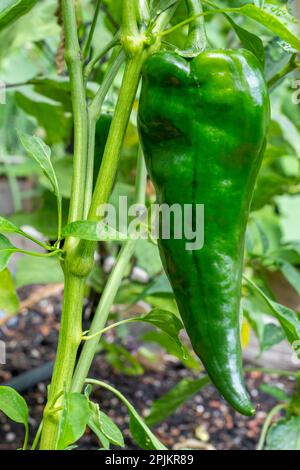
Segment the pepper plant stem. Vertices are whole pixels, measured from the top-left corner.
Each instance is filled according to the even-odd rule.
[[[85,217],[87,217],[92,197],[93,183],[94,160],[95,144],[95,137],[96,125],[101,113],[102,105],[109,89],[112,84],[117,73],[125,60],[125,56],[124,51],[120,51],[120,52],[112,63],[105,76],[102,85],[91,103],[88,110],[88,126],[89,134],[88,151],[87,166],[86,181],[85,204]]]
[[[59,424],[61,413],[51,413],[51,409],[54,407],[57,396],[61,395],[63,391],[70,388],[76,357],[78,347],[81,341],[82,331],[82,308],[85,284],[85,278],[77,277],[69,273],[65,273],[65,285],[64,300],[61,323],[57,353],[52,379],[50,387],[48,401],[44,413],[44,422],[40,448],[42,450],[55,450],[57,443]]]
[[[123,246],[103,292],[90,329],[88,334],[91,336],[97,333],[104,328],[112,305],[124,275],[124,272],[134,252],[135,244],[135,240],[128,240]],[[101,335],[97,335],[96,337],[86,342],[85,343],[78,362],[74,375],[72,383],[72,391],[77,393],[81,391],[96,352],[99,341]],[[142,153],[140,151],[137,170],[136,195],[136,202],[143,204],[145,200],[145,190],[147,173]]]
[[[86,96],[83,75],[83,68],[79,43],[78,41],[75,3],[71,0],[63,0],[62,5],[65,35],[65,41],[66,47],[65,56],[68,67],[71,85],[71,93],[73,110],[74,126],[74,158],[73,175],[71,195],[69,215],[69,222],[73,222],[82,218],[83,214],[85,183],[86,162],[88,137]]]

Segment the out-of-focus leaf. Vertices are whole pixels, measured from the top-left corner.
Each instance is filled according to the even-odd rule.
[[[298,270],[288,262],[285,262],[281,264],[280,269],[283,275],[300,296],[300,274]]]
[[[268,350],[275,345],[279,343],[285,339],[285,335],[283,329],[279,326],[276,325],[272,323],[269,323],[265,325],[264,324],[263,333],[260,344],[261,352],[264,352]]]
[[[63,283],[64,279],[63,272],[58,259],[54,258],[42,258],[26,257],[22,257],[17,261],[16,268],[15,277],[16,287],[18,288],[29,285],[42,284],[50,284]]]
[[[149,413],[146,419],[146,423],[150,426],[152,426],[160,422],[168,417],[175,412],[177,408],[184,404],[187,401],[195,394],[201,390],[202,388],[210,383],[210,379],[206,376],[196,380],[186,378],[182,380],[173,388],[166,394],[154,402],[153,402]]]
[[[1,310],[10,315],[13,315],[17,313],[19,309],[19,299],[15,288],[13,279],[11,273],[6,269],[0,272],[0,310]]]
[[[300,195],[294,195],[292,196],[286,195],[279,197],[276,200],[281,216],[280,221],[280,225],[282,230],[284,242],[293,242],[299,239],[300,221]]]
[[[59,102],[41,95],[29,89],[22,89],[22,93],[21,91],[16,92],[16,100],[19,106],[28,114],[35,117],[40,126],[44,128],[47,134],[47,141],[52,144],[61,142],[70,137],[72,123],[71,118],[71,113],[66,111],[63,104]]]
[[[61,198],[60,194],[57,179],[51,160],[51,150],[39,137],[30,135],[19,131],[19,137],[22,144],[27,153],[38,163],[42,170],[44,174],[51,183],[52,189],[57,198]]]
[[[6,27],[10,25],[22,16],[29,12],[37,2],[37,0],[2,0],[2,5],[0,5],[0,31]]]
[[[160,346],[165,349],[167,353],[173,355],[183,363],[186,367],[194,370],[199,371],[201,367],[199,361],[191,353],[187,346],[183,343],[179,346],[177,342],[173,341],[166,333],[159,331],[150,331],[143,335],[142,340],[145,342],[157,343]]]
[[[101,339],[101,344],[108,353],[106,357],[107,361],[118,371],[126,375],[132,376],[139,375],[143,374],[144,370],[136,358],[127,350],[123,347],[117,344],[109,343]]]
[[[292,344],[296,341],[300,340],[300,321],[294,311],[286,307],[271,300],[251,279],[247,279],[247,283],[250,288],[253,292],[258,294],[266,303],[269,308],[269,311],[279,322],[284,331],[289,342]]]
[[[300,450],[300,416],[296,416],[289,419],[281,419],[271,426],[267,435],[265,450]]]
[[[289,396],[285,393],[285,391],[278,387],[274,385],[271,385],[263,383],[260,387],[261,391],[271,396],[277,400],[279,401],[283,401],[284,402],[289,400]]]
[[[4,270],[7,266],[10,259],[12,255],[18,251],[18,250],[4,235],[0,234],[0,272]]]
[[[136,244],[135,253],[137,260],[137,265],[141,268],[145,270],[150,276],[154,276],[162,270],[162,266],[159,254],[158,247],[146,240],[138,240]]]

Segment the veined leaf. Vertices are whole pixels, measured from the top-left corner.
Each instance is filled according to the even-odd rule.
[[[37,2],[39,0],[1,0],[0,13],[0,31],[6,27],[13,23],[22,16],[29,12]]]

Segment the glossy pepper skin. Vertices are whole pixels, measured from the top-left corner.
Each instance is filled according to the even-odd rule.
[[[245,388],[242,371],[242,360],[239,329],[239,319],[245,231],[256,178],[261,164],[269,118],[269,96],[260,65],[253,54],[245,50],[207,50],[189,61],[172,52],[163,51],[150,56],[145,63],[143,71],[143,81],[139,109],[139,130],[149,173],[155,186],[158,204],[204,204],[205,218],[204,229],[205,244],[201,250],[186,251],[186,239],[178,240],[173,237],[159,240],[159,248],[163,264],[172,286],[181,316],[195,351],[202,361],[212,381],[226,400],[240,413],[250,416],[255,413]]]

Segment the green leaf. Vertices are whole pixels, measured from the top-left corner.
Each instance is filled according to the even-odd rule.
[[[167,353],[174,356],[180,360],[187,368],[199,371],[201,367],[199,361],[193,356],[188,348],[185,344],[181,344],[180,346],[170,338],[167,334],[160,331],[150,331],[143,335],[142,340],[145,342],[149,342],[156,343],[166,350]]]
[[[31,10],[33,6],[37,3],[38,0],[1,0],[2,5],[0,7],[0,31],[11,24]]]
[[[11,273],[5,268],[0,274],[0,310],[1,310],[10,315],[13,315],[17,313],[19,309],[19,299],[15,289],[14,282]]]
[[[117,396],[127,408],[129,412],[130,416],[130,429],[132,436],[137,443],[142,449],[149,450],[167,450],[165,446],[160,442],[148,427],[144,421],[139,415],[135,409],[132,405],[126,398],[123,394],[113,387],[105,383],[96,380],[88,379],[88,381],[109,390]]]
[[[151,284],[148,288],[147,286],[144,292],[148,295],[167,294],[173,294],[173,291],[170,283],[166,275],[164,273],[156,277]]]
[[[43,141],[43,140],[36,136],[32,136],[23,132],[19,131],[18,134],[21,142],[24,148],[28,153],[38,163],[42,170],[44,174],[48,179],[51,183],[52,189],[57,198],[60,199],[60,194],[57,180],[56,176],[51,160],[51,150]]]
[[[262,337],[260,343],[261,352],[264,352],[268,350],[273,346],[279,343],[285,339],[285,335],[283,329],[279,326],[276,325],[272,323],[269,323],[265,325],[264,324]]]
[[[299,22],[283,8],[268,4],[264,4],[264,10],[254,5],[247,4],[237,9],[237,11],[258,22],[270,30],[275,34],[292,46],[296,50],[300,50],[300,40],[296,33],[297,29],[299,26]]]
[[[101,411],[100,410],[99,421],[100,428],[102,432],[112,444],[117,445],[115,446],[123,447],[125,446],[124,439],[122,433],[119,428],[106,414]]]
[[[164,332],[165,332],[181,349],[182,345],[178,337],[179,333],[184,327],[181,321],[177,316],[170,312],[165,310],[155,309],[147,314],[141,317],[137,318],[137,321],[140,321],[148,323],[153,326],[154,326]]]
[[[271,300],[252,280],[245,278],[250,288],[260,296],[265,302],[269,308],[269,312],[278,320],[284,331],[288,340],[292,345],[295,341],[300,340],[300,322],[297,316],[294,311],[286,307]]]
[[[285,391],[278,387],[273,385],[265,384],[261,384],[260,388],[262,392],[263,392],[275,398],[276,400],[285,402],[289,400],[289,396],[285,393]]]
[[[156,5],[155,4],[154,10],[152,13],[152,15],[158,15],[165,11],[169,8],[177,3],[179,3],[179,0],[159,0]]]
[[[0,233],[22,233],[22,231],[14,224],[8,220],[0,216]]]
[[[0,410],[7,416],[12,420],[25,426],[27,426],[28,420],[28,408],[26,403],[24,399],[17,391],[10,387],[0,386]]]
[[[130,415],[130,431],[133,438],[140,447],[145,450],[167,450],[165,446],[161,443],[151,431],[146,424],[133,407],[131,404],[129,409]]]
[[[96,404],[90,401],[89,403],[91,412],[88,423],[88,426],[98,438],[100,442],[105,450],[109,450],[110,446],[110,442],[108,438],[104,435],[101,429],[100,420],[100,412],[99,405]]]
[[[130,238],[128,236],[122,233],[117,231],[112,227],[103,222],[91,221],[77,221],[69,224],[64,228],[62,233],[63,237],[67,237],[71,236],[73,237],[91,241],[116,241],[114,240],[122,241],[126,241]]]
[[[123,347],[117,344],[109,343],[101,339],[101,344],[105,349],[108,353],[106,357],[107,361],[118,371],[126,375],[132,376],[139,375],[143,374],[144,370],[136,358],[128,351]]]
[[[224,15],[231,24],[240,40],[241,43],[244,48],[250,50],[258,59],[263,66],[265,62],[265,52],[263,43],[261,39],[257,35],[253,34],[247,30],[238,25],[229,15],[225,14]]]
[[[47,258],[25,257],[21,257],[17,262],[16,266],[15,279],[16,287],[18,288],[30,285],[43,284],[56,284],[63,283],[64,277],[62,269],[59,260],[56,258]]]
[[[281,264],[280,269],[283,275],[300,296],[300,274],[299,272],[294,266],[287,262],[285,262]]]
[[[270,428],[267,437],[265,450],[300,450],[300,417],[296,416],[289,419],[281,419]]]
[[[0,234],[0,272],[4,270],[7,266],[10,258],[12,255],[18,251],[18,249],[13,245],[11,243],[4,235]]]
[[[88,398],[84,394],[67,392],[64,394],[63,411],[60,426],[60,431],[58,443],[58,450],[62,450],[75,443],[84,433],[91,414]]]
[[[70,112],[66,112],[67,111],[65,104],[49,98],[33,91],[30,87],[24,87],[16,92],[15,96],[18,107],[24,110],[26,114],[34,117],[37,121],[38,125],[44,128],[46,132],[47,142],[55,144],[65,141],[69,141],[71,132],[72,121]]]
[[[162,265],[159,253],[158,247],[146,240],[137,240],[135,248],[135,255],[137,259],[137,265],[148,273],[152,277],[158,274],[162,269]]]
[[[177,408],[181,406],[204,387],[210,383],[210,379],[205,376],[205,377],[195,380],[187,378],[183,379],[173,388],[169,392],[152,403],[152,405],[149,414],[146,419],[146,423],[150,426],[152,426],[167,418],[174,413]]]

